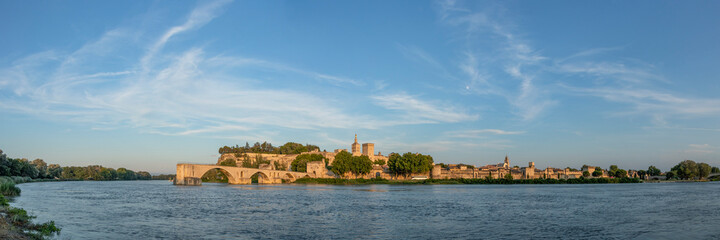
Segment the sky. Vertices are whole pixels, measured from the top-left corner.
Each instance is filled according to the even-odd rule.
[[[650,164],[666,170],[686,158],[720,166],[720,14],[719,1],[223,1],[0,1],[0,147],[9,157],[45,160],[65,166],[97,165],[172,174],[177,163],[216,163],[220,146],[268,141],[278,146],[287,142],[310,143],[327,150],[349,149],[356,133],[360,143],[371,142],[384,156],[391,152],[418,152],[432,155],[437,163],[496,164],[508,154],[512,165],[526,166],[532,160],[539,167],[578,168],[584,164],[605,167],[614,164],[624,169],[646,169]]]

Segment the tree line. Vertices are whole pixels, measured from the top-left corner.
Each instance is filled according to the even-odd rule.
[[[401,155],[397,153],[392,153],[389,155],[388,162],[389,171],[396,175],[410,176],[411,174],[424,173],[428,172],[432,169],[433,165],[433,158],[429,155],[425,155],[417,153],[412,153],[408,152]]]
[[[332,165],[328,166],[328,159],[319,154],[304,154],[298,155],[291,165],[291,171],[306,172],[308,162],[317,161],[324,161],[326,167],[338,176],[345,176],[348,174],[353,174],[357,176],[368,174],[373,170],[373,164],[382,165],[386,164],[385,160],[380,160],[371,161],[369,157],[364,155],[358,156],[354,156],[350,153],[346,151],[341,151],[335,155]],[[401,155],[397,153],[391,153],[387,162],[391,174],[397,175],[408,176],[412,174],[423,173],[429,172],[432,168],[433,164],[432,156],[409,152]]]
[[[280,154],[299,154],[305,152],[309,152],[315,150],[319,150],[319,146],[308,144],[304,145],[299,143],[292,142],[288,142],[283,145],[279,147],[274,147],[271,143],[265,142],[261,143],[257,142],[251,147],[247,141],[245,146],[241,146],[237,145],[233,146],[224,146],[218,149],[219,154],[234,153],[257,153]]]
[[[712,167],[706,163],[697,163],[692,160],[685,160],[672,167],[670,171],[666,173],[666,179],[678,179],[691,180],[697,177],[701,180],[706,178],[712,173],[720,173],[720,169],[717,167]]]
[[[37,159],[30,161],[24,158],[9,158],[0,149],[0,176],[17,176],[26,177],[34,179],[54,179],[77,180],[150,180],[151,176],[148,172],[142,171],[137,172],[124,168],[113,169],[104,167],[99,165],[92,165],[84,167],[68,166],[70,167],[62,167],[58,164],[48,164],[42,159]]]
[[[358,156],[352,156],[352,154],[346,151],[341,151],[336,155],[330,170],[334,173],[339,176],[345,176],[348,172],[357,175],[362,175],[369,174],[372,169],[372,162],[369,157],[364,155]]]

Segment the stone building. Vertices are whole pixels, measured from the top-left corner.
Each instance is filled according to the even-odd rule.
[[[438,164],[434,165],[431,174],[431,178],[438,179],[463,178],[486,178],[490,177],[494,179],[504,178],[507,174],[511,175],[513,179],[535,179],[540,178],[563,179],[578,178],[582,176],[582,171],[573,171],[568,168],[564,169],[560,169],[548,167],[544,170],[537,169],[534,162],[529,162],[527,167],[510,167],[509,157],[507,155],[502,163],[494,164],[478,167],[461,164],[451,164],[446,168],[444,168]]]
[[[385,160],[387,163],[388,157],[384,156],[379,152],[375,155],[374,148],[374,143],[367,143],[359,144],[357,139],[357,135],[356,133],[354,142],[351,146],[353,156],[368,156],[371,161],[380,160]],[[362,150],[361,151],[360,146],[362,146]]]
[[[246,156],[252,160],[260,158],[264,160],[271,161],[269,165],[264,167],[274,170],[290,170],[291,164],[299,154],[279,154],[257,153],[245,153],[241,154],[235,153],[225,153],[220,156],[217,162],[218,164],[228,159],[234,159],[237,166],[242,166],[242,162],[245,157]],[[372,162],[373,161],[381,159],[387,162],[388,158],[380,153],[374,154],[374,143],[365,143],[361,145],[357,140],[357,135],[356,133],[354,143],[351,144],[351,148],[353,156],[368,156]],[[318,154],[329,160],[327,164],[331,166],[337,154],[343,151],[347,151],[347,149],[336,149],[332,152],[314,150],[309,152],[301,153],[302,154]],[[278,166],[282,166],[286,169],[274,169]]]
[[[469,178],[489,178],[497,179],[504,178],[509,174],[514,179],[535,179],[539,178],[562,179],[580,178],[584,171],[594,172],[596,167],[586,166],[580,171],[567,168],[563,169],[548,167],[543,170],[535,168],[535,162],[528,162],[527,167],[511,167],[509,158],[506,154],[503,162],[479,167],[463,164],[449,164],[446,168],[436,163],[429,173],[422,173],[405,176],[395,176],[390,173],[387,163],[388,157],[383,155],[379,152],[375,154],[374,143],[359,144],[356,133],[354,141],[350,147],[352,156],[367,156],[371,161],[384,160],[386,164],[380,165],[374,164],[370,173],[361,176],[347,175],[348,178],[374,178],[397,179],[408,179],[419,176],[428,176],[434,179]],[[246,156],[251,159],[261,158],[271,162],[262,166],[263,169],[280,170],[290,170],[291,163],[299,154],[276,154],[256,153],[232,154],[222,154],[218,159],[218,163],[231,158],[236,160],[237,165],[241,166],[243,160]],[[307,167],[309,176],[319,178],[332,178],[337,177],[327,169],[323,161],[309,162]],[[318,154],[327,159],[328,166],[332,166],[336,155],[348,149],[336,149],[332,152],[315,150],[301,154]],[[634,171],[628,171],[628,176],[632,177],[638,174]],[[603,170],[603,177],[608,177],[607,171]],[[275,169],[277,165],[286,169]]]

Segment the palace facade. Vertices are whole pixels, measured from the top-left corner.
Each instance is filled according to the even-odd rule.
[[[540,178],[557,179],[565,179],[580,178],[586,170],[592,174],[596,168],[587,166],[580,170],[568,168],[556,168],[548,167],[544,169],[537,169],[534,162],[529,162],[526,167],[511,167],[509,158],[506,154],[504,162],[479,167],[465,164],[451,164],[447,165],[435,164],[430,172],[416,174],[406,177],[392,175],[387,164],[388,157],[374,151],[374,143],[359,144],[356,133],[354,141],[350,146],[352,156],[367,156],[371,161],[384,160],[385,164],[373,164],[373,168],[369,174],[358,176],[345,176],[352,178],[370,178],[403,179],[409,178],[424,179],[430,178],[435,179],[472,178],[504,178],[509,175],[514,179],[536,179]],[[278,154],[256,153],[244,153],[251,159],[261,158],[270,162],[270,164],[261,165],[259,168],[289,171],[291,163],[299,154]],[[307,168],[310,176],[320,178],[333,178],[338,177],[325,167],[325,162],[309,162]],[[318,154],[328,159],[328,166],[331,166],[337,154],[348,149],[336,149],[332,152],[316,150],[300,154]],[[243,154],[227,153],[221,155],[218,159],[218,163],[228,159],[235,159],[238,166],[241,166]],[[636,172],[628,170],[628,177],[638,176]],[[603,177],[608,177],[607,171],[603,170]],[[275,169],[279,166],[284,169]]]

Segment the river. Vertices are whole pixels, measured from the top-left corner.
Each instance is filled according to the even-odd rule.
[[[558,239],[616,239],[625,238],[648,239],[720,239],[720,182],[698,183],[596,184],[580,185],[357,185],[345,186],[323,185],[247,185],[205,184],[201,186],[175,186],[167,181],[85,181],[81,182],[45,182],[20,184],[22,195],[14,199],[12,206],[24,208],[38,217],[36,223],[52,220],[63,229],[58,239],[264,239],[445,239],[449,238],[474,239]]]

